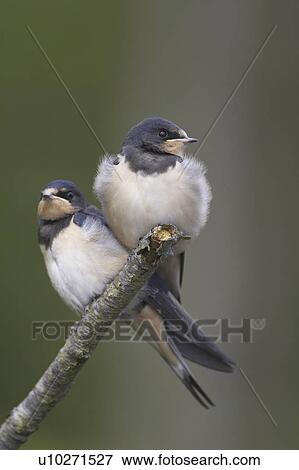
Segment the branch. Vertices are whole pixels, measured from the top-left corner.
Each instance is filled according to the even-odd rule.
[[[43,375],[24,400],[12,410],[9,416],[0,428],[0,449],[17,449],[25,442],[32,433],[36,431],[44,418],[51,410],[68,392],[77,374],[93,353],[99,341],[107,329],[143,286],[163,260],[172,253],[172,247],[179,241],[186,238],[174,225],[161,225],[152,229],[140,242],[137,248],[131,252],[124,267],[111,283],[107,286],[102,295],[91,302],[87,307],[81,319],[74,324],[64,345]]]

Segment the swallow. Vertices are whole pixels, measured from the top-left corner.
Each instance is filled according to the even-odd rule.
[[[145,119],[130,130],[124,140],[121,151],[117,155],[106,156],[99,166],[94,183],[94,191],[101,204],[104,215],[112,231],[117,238],[126,248],[130,249],[136,246],[140,237],[144,236],[154,225],[172,223],[193,239],[197,237],[207,221],[212,194],[204,165],[199,161],[186,154],[186,150],[190,144],[198,140],[188,136],[186,132],[177,125],[165,119],[152,117]],[[181,242],[175,249],[174,256],[169,258],[163,267],[159,269],[159,273],[178,300],[180,300],[184,265],[184,251],[188,242]]]
[[[74,183],[67,180],[56,180],[43,187],[38,207],[38,238],[48,274],[54,288],[68,306],[82,314],[91,300],[100,295],[108,284],[122,268],[128,258],[128,252],[116,238],[109,227],[105,218],[100,210],[87,202],[84,196]],[[191,333],[192,319],[173,295],[158,274],[154,274],[122,314],[126,318],[130,316],[133,320],[133,328],[138,331],[143,321],[150,322],[151,326],[148,338],[163,359],[184,384],[201,405],[207,408],[214,404],[197,382],[184,360],[183,356],[203,365],[218,370],[229,372],[233,370],[233,362],[221,352],[217,346],[209,341],[198,328]],[[185,327],[177,331],[178,322]]]

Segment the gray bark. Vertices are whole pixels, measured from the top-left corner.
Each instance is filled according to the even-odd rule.
[[[94,351],[105,331],[134,297],[150,277],[160,263],[171,254],[173,245],[185,237],[176,227],[169,225],[162,225],[154,228],[141,240],[137,248],[131,252],[127,262],[121,271],[107,287],[101,296],[95,299],[88,305],[82,318],[74,324],[64,345],[59,351],[56,357],[24,400],[12,410],[9,416],[0,428],[0,449],[17,449],[25,442],[32,433],[36,431],[44,418],[51,410],[68,392],[75,377]]]

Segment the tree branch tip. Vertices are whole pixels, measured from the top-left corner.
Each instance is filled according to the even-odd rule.
[[[186,240],[191,238],[190,236],[181,232],[175,225],[169,224],[162,224],[153,228],[151,236],[154,241],[159,242],[171,241],[171,240],[175,241],[183,239],[187,239]]]

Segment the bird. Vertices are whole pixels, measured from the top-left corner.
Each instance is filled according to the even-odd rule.
[[[130,129],[122,145],[121,151],[115,155],[107,155],[99,164],[93,187],[96,195],[101,204],[104,216],[117,239],[127,248],[131,249],[137,245],[139,238],[143,236],[154,226],[161,223],[170,223],[176,226],[193,240],[198,237],[207,220],[212,196],[210,185],[206,176],[206,168],[201,162],[186,154],[187,147],[198,139],[187,136],[187,132],[171,121],[158,117],[151,117],[145,119]],[[174,253],[158,271],[176,298],[180,301],[184,267],[184,251],[190,242],[180,242],[175,248]]]
[[[128,257],[128,251],[116,238],[109,227],[101,210],[87,202],[84,195],[74,183],[68,180],[60,179],[49,183],[42,189],[37,211],[38,219],[38,241],[52,285],[66,304],[74,310],[82,314],[89,303],[97,296],[101,295],[107,285],[123,267]],[[151,343],[168,365],[201,405],[206,408],[214,405],[212,401],[197,382],[183,358],[183,354],[188,358],[205,366],[218,370],[229,372],[233,370],[233,362],[221,352],[218,346],[208,340],[197,327],[191,336],[192,319],[168,288],[165,282],[155,273],[122,314],[126,318],[131,318],[133,327],[137,332],[142,322],[150,322],[152,327],[149,336]],[[185,327],[179,331],[172,327],[179,322]]]

